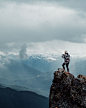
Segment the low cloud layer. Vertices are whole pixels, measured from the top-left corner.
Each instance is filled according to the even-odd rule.
[[[27,44],[27,54],[30,55],[39,55],[39,54],[45,57],[49,58],[49,57],[53,59],[57,59],[58,56],[62,56],[60,55],[63,54],[66,49],[70,54],[72,58],[84,58],[85,60],[86,56],[86,52],[85,47],[86,49],[86,44],[84,43],[75,43],[64,41],[57,40],[59,41],[55,40],[53,41],[42,42],[36,43],[31,43]]]

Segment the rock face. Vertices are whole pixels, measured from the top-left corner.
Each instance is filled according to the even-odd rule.
[[[50,89],[49,102],[49,108],[86,108],[86,76],[82,75],[78,75],[76,79],[71,73],[67,72],[62,69],[58,69],[58,71],[55,71],[54,76],[54,78],[52,82],[53,82]]]

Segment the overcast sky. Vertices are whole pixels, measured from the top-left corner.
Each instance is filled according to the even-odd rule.
[[[9,53],[13,53],[20,54],[20,52],[24,51],[27,53],[23,53],[27,55],[30,54],[34,54],[43,53],[41,54],[48,53],[54,53],[58,52],[61,53],[65,51],[63,50],[68,50],[71,54],[73,56],[78,56],[80,55],[85,56],[86,52],[85,50],[86,46],[86,11],[85,13],[86,7],[86,0],[4,0],[0,0],[0,52]],[[23,45],[27,46],[25,48],[27,49],[23,50],[21,49]]]

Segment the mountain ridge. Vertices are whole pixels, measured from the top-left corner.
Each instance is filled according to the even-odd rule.
[[[34,107],[41,108],[47,108],[48,106],[48,98],[45,97],[37,94],[33,92],[29,91],[17,91],[8,87],[4,88],[0,88],[0,108],[36,108]]]

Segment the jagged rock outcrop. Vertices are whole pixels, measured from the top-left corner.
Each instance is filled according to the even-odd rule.
[[[53,82],[50,89],[49,102],[49,108],[86,108],[86,76],[82,75],[78,75],[76,79],[71,73],[67,72],[62,69],[58,69],[58,71],[55,71],[54,76],[54,78],[52,82]]]

